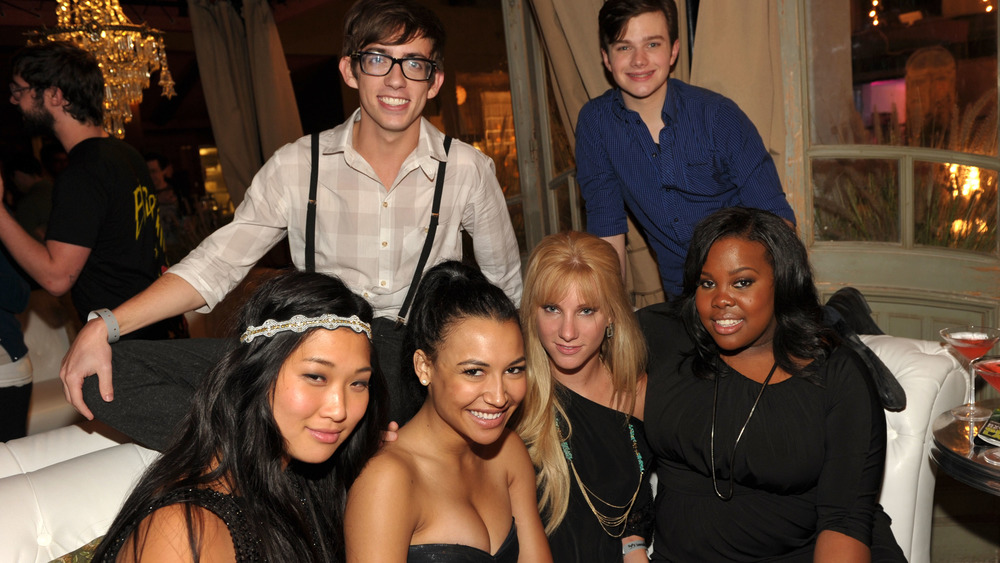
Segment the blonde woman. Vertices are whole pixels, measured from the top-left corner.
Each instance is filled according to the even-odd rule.
[[[522,300],[521,317],[529,373],[545,373],[551,377],[540,377],[539,402],[547,407],[529,410],[517,426],[538,472],[538,498],[554,560],[583,562],[646,561],[646,546],[652,525],[651,491],[648,482],[652,457],[646,444],[642,424],[645,389],[645,343],[620,277],[618,256],[612,246],[594,235],[578,232],[565,232],[547,237],[535,248],[529,261]]]

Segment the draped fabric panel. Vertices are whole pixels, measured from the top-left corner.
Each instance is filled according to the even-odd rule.
[[[567,132],[571,146],[575,145],[574,132],[579,111],[588,100],[601,94],[611,86],[602,62],[598,29],[598,13],[604,0],[529,0],[547,57],[551,83],[563,125]],[[656,264],[642,236],[630,220],[627,238],[627,285],[635,305],[639,307],[663,301],[664,296]],[[688,75],[687,35],[684,0],[678,2],[679,16],[679,34],[682,48],[672,76],[685,80]]]
[[[188,0],[188,4],[200,76],[224,177],[233,203],[238,205],[257,170],[274,150],[302,135],[298,112],[288,70],[272,16],[265,0],[245,0],[243,19],[228,1]]]
[[[266,160],[280,147],[301,137],[303,132],[289,70],[272,13],[266,0],[243,0],[243,11],[253,88],[255,95],[257,121],[259,128],[260,147],[262,156]]]

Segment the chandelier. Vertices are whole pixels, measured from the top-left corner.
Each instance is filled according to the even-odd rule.
[[[63,41],[71,43],[93,54],[99,63],[105,82],[104,117],[104,129],[119,139],[124,136],[124,125],[132,120],[131,105],[141,103],[143,90],[149,87],[151,73],[160,69],[159,85],[163,96],[169,98],[175,95],[174,83],[168,68],[162,33],[144,23],[140,25],[132,24],[124,14],[118,0],[58,0],[56,28],[32,32],[28,44],[35,44],[51,41]]]

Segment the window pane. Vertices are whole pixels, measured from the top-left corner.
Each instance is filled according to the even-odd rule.
[[[889,3],[872,0],[809,0],[809,46],[811,63],[812,140],[818,144],[876,144],[946,149],[985,155],[997,155],[997,50],[996,46],[997,10],[990,9],[993,2],[972,1],[904,0]]]
[[[987,253],[995,252],[997,247],[997,171],[983,168],[946,163],[917,162],[915,166],[915,242],[919,244],[968,250]]]
[[[822,241],[863,241],[900,242],[900,227],[898,167],[896,161],[868,159],[812,159],[812,174],[814,194],[815,238]]]

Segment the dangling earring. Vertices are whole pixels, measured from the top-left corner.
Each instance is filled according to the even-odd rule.
[[[611,339],[614,335],[614,327],[613,323],[609,323],[609,324],[606,328],[605,334],[607,338]]]

